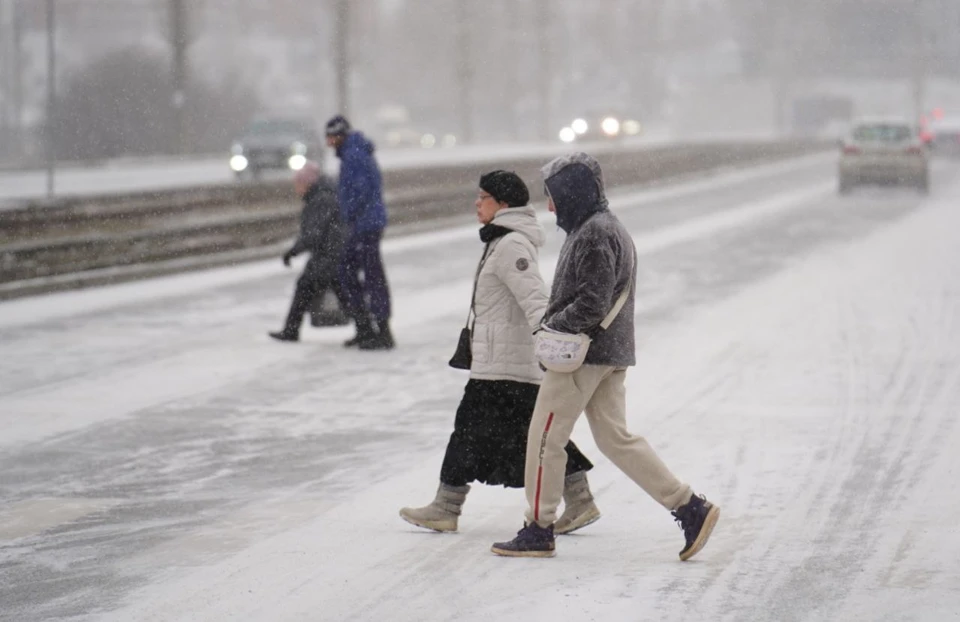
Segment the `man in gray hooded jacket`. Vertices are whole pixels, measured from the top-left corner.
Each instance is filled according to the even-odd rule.
[[[550,211],[556,214],[558,226],[568,234],[561,249],[548,305],[542,325],[552,330],[572,334],[585,333],[592,338],[583,365],[571,374],[547,370],[539,391],[527,441],[525,483],[528,508],[524,527],[512,541],[493,544],[492,551],[503,556],[551,557],[555,554],[554,525],[563,487],[566,444],[581,413],[585,412],[593,435],[601,452],[647,493],[672,513],[684,532],[686,542],[679,559],[687,560],[703,548],[719,516],[719,508],[694,492],[672,474],[643,437],[633,435],[626,429],[625,380],[626,368],[635,364],[634,320],[634,285],[637,269],[636,251],[630,234],[614,214],[608,210],[599,162],[583,152],[557,158],[542,169]],[[628,293],[625,304],[605,331],[600,325],[624,292]]]

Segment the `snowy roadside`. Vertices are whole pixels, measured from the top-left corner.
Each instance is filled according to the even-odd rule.
[[[667,517],[600,458],[581,425],[574,436],[599,462],[592,477],[605,518],[583,535],[561,539],[556,560],[503,560],[489,555],[488,544],[518,528],[522,506],[520,492],[479,488],[469,501],[461,535],[440,536],[416,532],[396,519],[396,509],[418,495],[426,497],[435,474],[435,455],[411,469],[411,456],[387,452],[382,457],[397,475],[372,485],[361,478],[339,482],[349,493],[326,506],[305,508],[295,499],[253,512],[258,518],[312,515],[304,523],[209,566],[168,572],[165,581],[132,593],[128,607],[97,620],[311,620],[380,619],[403,620],[656,619],[678,615],[737,620],[941,619],[960,610],[959,533],[943,527],[942,518],[960,510],[960,499],[947,493],[959,462],[951,448],[960,443],[959,317],[960,285],[954,277],[960,254],[954,183],[952,196],[933,201],[898,223],[852,243],[832,247],[642,340],[640,363],[627,377],[633,428],[647,435],[675,470],[724,507],[724,516],[709,547],[690,565],[675,562],[681,536]],[[211,526],[209,538],[226,537],[230,526]],[[235,529],[244,530],[244,516],[236,516]]]

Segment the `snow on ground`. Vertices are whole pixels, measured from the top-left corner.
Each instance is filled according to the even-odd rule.
[[[638,288],[638,365],[628,373],[629,424],[647,437],[676,472],[724,510],[708,547],[689,564],[676,561],[683,537],[670,518],[600,455],[582,421],[573,437],[597,464],[590,477],[604,518],[576,535],[561,537],[554,560],[503,559],[489,553],[491,542],[510,537],[522,522],[522,492],[474,486],[457,534],[423,533],[397,518],[398,507],[429,501],[465,374],[446,368],[469,296],[469,277],[480,250],[473,227],[387,240],[384,251],[396,300],[395,329],[401,346],[391,354],[341,351],[348,329],[306,330],[297,346],[269,343],[263,332],[280,324],[293,276],[278,262],[0,304],[0,498],[0,620],[660,620],[940,620],[960,617],[960,532],[949,524],[960,505],[957,493],[960,390],[959,180],[954,167],[938,166],[933,196],[867,190],[845,200],[834,197],[831,162],[809,158],[663,188],[619,192],[612,204],[634,234],[643,263]],[[562,236],[553,226],[541,260],[548,276]]]

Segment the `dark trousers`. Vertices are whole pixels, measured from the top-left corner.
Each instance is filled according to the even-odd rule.
[[[328,258],[319,258],[311,257],[297,281],[294,295],[284,328],[284,332],[288,334],[298,334],[305,313],[311,308],[313,300],[320,292],[332,289],[337,296],[339,300],[343,300],[340,285],[336,275],[336,264]]]
[[[512,488],[524,488],[524,473],[528,432],[539,388],[536,384],[511,381],[487,381],[470,379],[467,384],[455,418],[454,429],[447,446],[440,474],[440,481],[449,486],[461,486],[475,481]],[[566,475],[592,469],[593,465],[580,451],[572,441],[568,441],[565,448],[567,454]]]
[[[391,304],[389,290],[380,251],[381,231],[356,232],[349,236],[344,247],[339,273],[342,294],[341,301],[347,314],[355,319],[372,317],[378,321],[386,321],[391,316]]]

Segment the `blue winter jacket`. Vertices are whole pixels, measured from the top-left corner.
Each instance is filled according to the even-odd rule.
[[[350,132],[336,154],[341,160],[339,180],[338,196],[342,221],[352,233],[360,233],[383,230],[387,223],[387,215],[382,196],[382,179],[380,170],[374,156],[374,145],[361,132]]]

